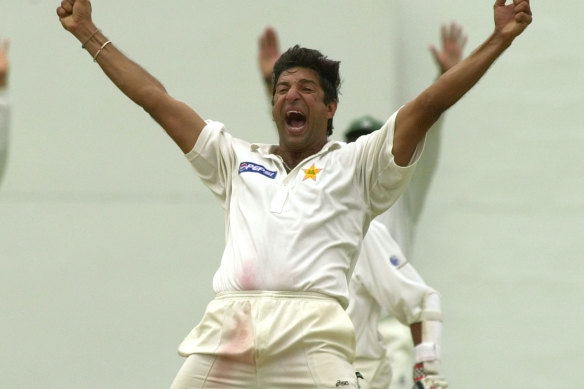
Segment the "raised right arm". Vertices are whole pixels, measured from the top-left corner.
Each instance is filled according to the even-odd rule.
[[[445,115],[442,115],[434,124],[427,134],[423,154],[420,158],[417,164],[416,171],[412,177],[402,201],[407,201],[411,218],[411,224],[414,229],[420,218],[429,190],[431,184],[437,168],[441,147],[443,127]],[[431,51],[441,76],[461,61],[464,47],[467,39],[462,28],[458,24],[453,22],[449,25],[443,25],[441,29],[441,47],[431,46]]]
[[[82,44],[82,48],[86,49],[110,79],[124,94],[150,114],[153,119],[162,126],[168,134],[184,153],[189,152],[194,146],[205,124],[204,120],[192,109],[184,103],[175,99],[169,95],[162,84],[139,65],[131,60],[117,49],[94,24],[91,16],[92,10],[89,0],[63,0],[57,10],[57,14],[63,27],[78,39]]]
[[[258,64],[267,95],[271,103],[273,90],[272,75],[273,69],[276,62],[280,56],[280,53],[278,37],[276,31],[271,27],[267,27],[259,38],[258,47],[259,45],[258,60]]]
[[[417,144],[422,140],[428,130],[444,112],[466,94],[481,78],[498,58],[525,29],[532,22],[532,15],[529,0],[513,0],[513,3],[506,4],[506,0],[495,0],[494,10],[495,28],[487,40],[465,59],[445,73],[435,82],[414,99],[403,106],[397,116],[394,140],[392,152],[398,165],[406,166],[415,152]]]

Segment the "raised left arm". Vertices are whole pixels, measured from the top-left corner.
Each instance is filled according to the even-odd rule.
[[[454,104],[476,84],[491,66],[532,21],[532,15],[529,0],[516,0],[511,4],[505,6],[505,0],[496,0],[494,7],[495,30],[485,42],[463,61],[454,66],[414,99],[402,107],[397,116],[393,148],[393,153],[397,164],[403,166],[407,165],[411,158],[417,145],[431,127],[446,110]]]

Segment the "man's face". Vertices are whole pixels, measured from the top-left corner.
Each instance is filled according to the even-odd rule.
[[[282,72],[277,81],[273,101],[272,115],[278,129],[280,141],[280,146],[291,152],[318,151],[327,142],[327,123],[334,115],[337,105],[337,101],[332,101],[328,104],[324,104],[324,92],[321,86],[317,72],[309,68],[295,67]]]

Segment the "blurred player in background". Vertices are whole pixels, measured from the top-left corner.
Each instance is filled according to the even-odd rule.
[[[10,117],[10,108],[8,94],[8,83],[9,63],[7,58],[9,45],[8,40],[0,40],[0,184],[1,186],[3,176],[6,169],[8,155],[9,139]]]

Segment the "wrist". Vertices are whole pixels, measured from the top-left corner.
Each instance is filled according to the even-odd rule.
[[[94,37],[97,30],[99,29],[92,23],[84,23],[86,24],[79,25],[75,28],[70,30],[72,34],[83,44],[87,42]]]
[[[416,345],[414,349],[414,360],[417,365],[421,365],[427,373],[438,374],[440,370],[440,351],[439,347],[435,344],[431,343],[421,343],[423,344]]]
[[[422,362],[429,361],[437,359],[440,359],[441,355],[441,350],[439,345],[434,342],[424,342],[419,344],[414,347],[414,354],[415,362]]]
[[[515,36],[506,33],[502,30],[496,29],[487,41],[489,45],[496,47],[502,52],[506,50],[512,43],[515,38]]]

